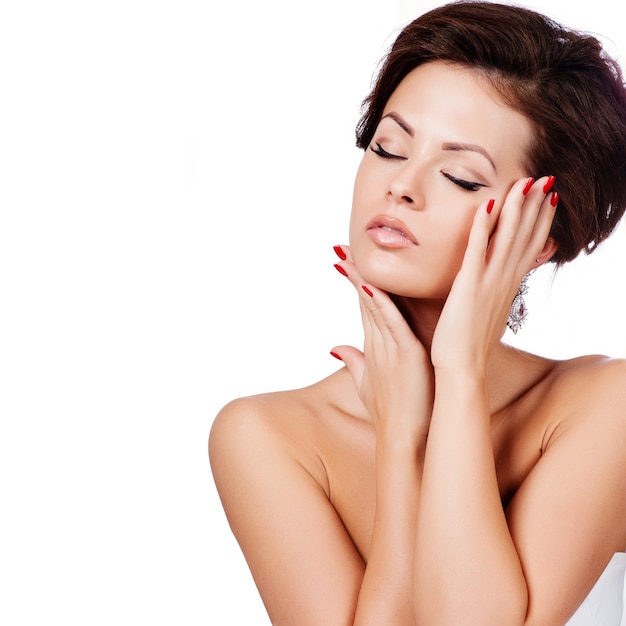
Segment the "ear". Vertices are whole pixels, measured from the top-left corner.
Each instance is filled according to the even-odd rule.
[[[541,252],[537,257],[534,266],[538,267],[551,259],[558,250],[558,245],[552,237],[548,237]]]

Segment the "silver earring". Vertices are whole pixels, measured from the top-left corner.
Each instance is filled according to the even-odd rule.
[[[517,334],[526,319],[528,312],[526,304],[523,296],[528,293],[528,287],[527,282],[530,275],[530,271],[522,280],[515,297],[511,305],[507,322],[507,326],[511,329],[514,334]]]

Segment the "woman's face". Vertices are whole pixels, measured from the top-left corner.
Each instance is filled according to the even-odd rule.
[[[365,152],[356,177],[350,226],[351,253],[358,270],[366,281],[393,294],[416,298],[445,299],[461,264],[474,215],[479,205],[492,198],[501,204],[514,181],[529,175],[522,166],[532,137],[530,124],[523,115],[502,104],[486,81],[470,69],[441,62],[432,62],[420,66],[407,75],[389,99],[371,144]]]

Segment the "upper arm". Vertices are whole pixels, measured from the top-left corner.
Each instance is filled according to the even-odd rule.
[[[564,421],[552,436],[540,460],[520,488],[507,510],[509,525],[525,574],[529,595],[528,624],[563,624],[575,611],[602,572],[614,552],[626,549],[626,399],[625,384],[626,368],[621,364],[609,370],[600,382],[590,379],[589,388],[581,393],[582,400],[576,414]]]
[[[228,520],[245,556],[272,622],[278,625],[351,624],[364,569],[364,565],[323,488],[307,470],[270,420],[251,400],[239,400],[225,407],[215,421],[210,435],[209,450],[213,474]]]

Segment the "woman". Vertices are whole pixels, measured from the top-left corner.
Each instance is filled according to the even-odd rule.
[[[348,246],[337,246],[338,270],[358,292],[364,327],[364,351],[341,345],[331,351],[346,367],[308,388],[236,400],[224,408],[214,423],[209,444],[213,473],[233,531],[242,547],[273,624],[481,624],[566,624],[616,553],[626,551],[626,363],[596,355],[558,362],[515,350],[500,342],[507,320],[516,329],[523,319],[524,276],[546,262],[562,264],[595,247],[614,230],[626,206],[626,91],[618,68],[593,38],[572,32],[529,10],[491,3],[457,3],[434,9],[403,29],[384,62],[357,129],[357,144],[365,151],[356,177]]]

